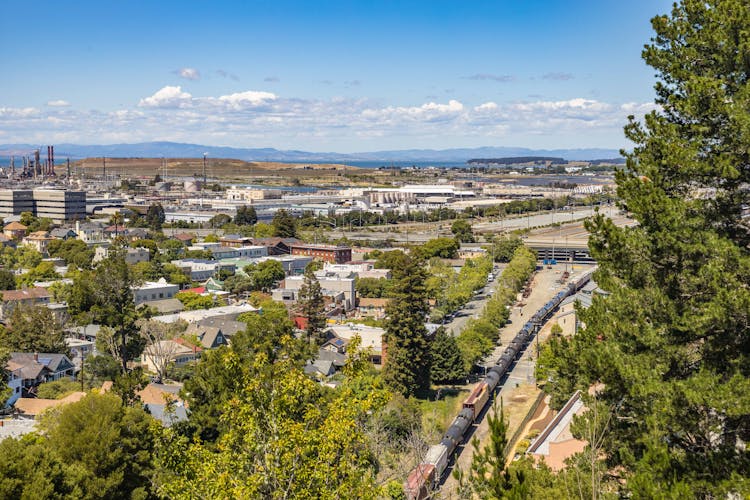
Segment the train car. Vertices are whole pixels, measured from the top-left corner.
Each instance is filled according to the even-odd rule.
[[[441,444],[437,444],[430,447],[428,450],[424,460],[424,464],[431,464],[435,466],[434,481],[439,482],[448,464],[449,456],[447,447]]]
[[[465,410],[462,410],[447,430],[441,442],[449,441],[452,443],[450,447],[451,452],[460,444],[462,443],[465,435],[473,420],[473,411],[469,409]]]
[[[501,377],[499,373],[490,369],[485,378],[485,382],[487,383],[489,391],[493,391],[497,385]]]
[[[423,500],[428,498],[431,494],[435,478],[435,466],[431,464],[422,463],[412,470],[404,484],[404,492],[408,500]]]
[[[463,408],[467,409],[471,409],[473,413],[473,417],[472,421],[475,421],[483,409],[488,400],[491,392],[488,389],[488,385],[484,382],[482,382],[477,385],[463,404]]]

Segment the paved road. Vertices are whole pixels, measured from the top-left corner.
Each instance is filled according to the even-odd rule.
[[[449,322],[445,323],[446,330],[456,336],[465,328],[469,319],[478,317],[481,313],[485,305],[495,291],[499,283],[498,279],[500,275],[505,268],[507,264],[495,264],[494,279],[483,288],[479,294],[473,296],[471,300],[462,308],[458,311],[459,313],[456,317]]]
[[[347,231],[343,227],[346,237],[353,239],[376,240],[392,239],[398,242],[423,242],[441,236],[452,236],[450,229],[451,221],[447,221],[440,223],[409,223],[383,227],[379,226],[372,227],[370,231]],[[472,225],[475,231],[492,232],[500,232],[508,230],[528,228],[548,225],[554,223],[568,223],[584,219],[593,215],[594,209],[587,207],[568,210],[564,210],[504,218],[497,218],[492,220],[472,221]],[[612,207],[604,207],[605,215],[612,216],[616,214],[616,209]]]

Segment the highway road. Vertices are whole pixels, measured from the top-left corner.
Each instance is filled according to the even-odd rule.
[[[348,238],[358,240],[380,240],[391,239],[397,242],[424,242],[440,236],[452,236],[450,229],[451,221],[447,221],[440,223],[403,223],[398,225],[384,226],[374,226],[365,230],[346,231],[346,227],[338,229]],[[590,217],[594,214],[594,209],[590,207],[584,207],[567,210],[561,210],[557,211],[483,220],[471,220],[473,229],[478,232],[500,232],[526,228],[532,228],[557,223],[570,223]],[[615,206],[606,206],[602,208],[607,216],[614,217],[617,211]]]

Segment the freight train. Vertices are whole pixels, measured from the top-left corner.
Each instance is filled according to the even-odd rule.
[[[547,321],[564,299],[575,294],[589,282],[593,271],[589,271],[557,294],[532,316],[508,345],[499,360],[487,373],[483,381],[478,384],[463,403],[463,408],[447,430],[441,442],[430,447],[422,463],[411,471],[404,486],[405,493],[409,500],[421,500],[429,497],[434,487],[440,480],[458,446],[463,443],[472,425],[476,422],[496,391],[500,389],[500,383],[542,324]]]

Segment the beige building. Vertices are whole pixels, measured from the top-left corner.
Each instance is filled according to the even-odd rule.
[[[264,189],[242,188],[233,186],[226,190],[226,199],[230,201],[246,201],[251,202],[255,200],[280,199],[282,195],[281,190],[271,189]]]

